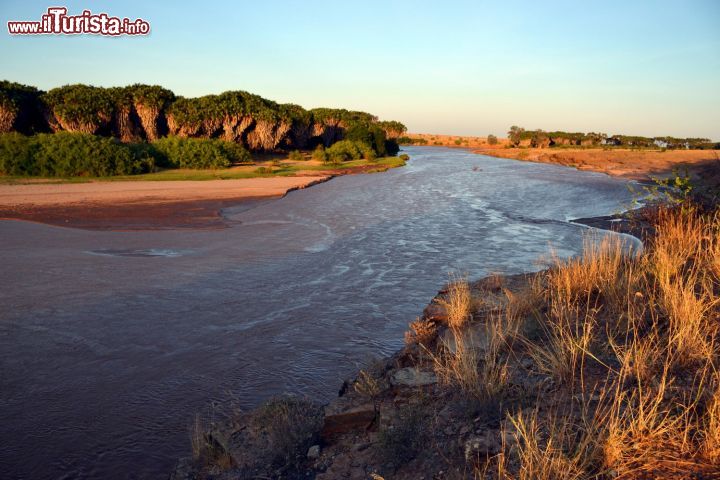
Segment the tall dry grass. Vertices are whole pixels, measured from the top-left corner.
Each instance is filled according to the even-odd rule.
[[[455,329],[460,328],[464,325],[471,319],[472,309],[472,298],[469,284],[466,278],[455,275],[451,275],[447,290],[446,298],[439,302],[446,308],[448,320],[448,325]]]
[[[443,341],[438,353],[430,353],[436,374],[443,384],[455,387],[465,394],[481,401],[497,398],[507,388],[508,378],[508,358],[504,353],[513,338],[517,335],[518,323],[515,318],[497,314],[490,316],[475,334],[467,330],[451,329],[452,341]]]
[[[514,445],[504,447],[494,478],[546,479],[665,478],[720,478],[720,350],[717,342],[720,325],[719,293],[720,223],[719,215],[701,215],[694,208],[659,209],[654,237],[641,255],[629,255],[620,238],[586,240],[583,257],[558,262],[540,278],[534,290],[541,303],[535,310],[544,334],[538,338],[523,338],[524,352],[530,355],[538,371],[555,378],[562,387],[546,404],[540,398],[534,412],[523,411],[509,418],[514,428]],[[582,409],[574,408],[580,398]]]

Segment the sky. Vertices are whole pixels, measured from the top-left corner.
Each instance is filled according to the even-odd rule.
[[[706,137],[720,141],[720,0],[542,1],[527,0],[301,1],[72,1],[0,0],[0,78],[48,89],[70,83],[116,86],[138,83],[159,84],[185,97],[242,89],[282,103],[296,103],[308,108],[324,106],[368,111],[382,118],[403,121],[411,132],[483,136],[489,134],[504,136],[511,124],[531,129],[602,132],[654,136]],[[7,33],[7,20],[38,20],[49,6],[66,5],[71,15],[86,9],[115,16],[148,20],[152,33],[141,37],[55,36],[12,36]]]

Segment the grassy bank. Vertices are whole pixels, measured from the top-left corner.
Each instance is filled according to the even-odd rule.
[[[399,157],[383,157],[372,160],[350,160],[339,164],[323,163],[311,160],[305,161],[295,161],[276,156],[275,158],[254,162],[250,164],[218,169],[168,169],[151,173],[97,177],[70,177],[0,176],[0,184],[69,183],[142,181],[190,181],[240,179],[281,176],[290,176],[301,175],[305,172],[310,173],[326,172],[330,174],[348,172],[356,170],[366,173],[378,172],[405,165],[406,159]]]

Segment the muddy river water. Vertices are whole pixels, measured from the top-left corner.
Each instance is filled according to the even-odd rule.
[[[631,201],[626,181],[568,168],[480,156],[461,149],[411,147],[409,165],[381,174],[346,176],[273,200],[230,208],[224,212],[230,227],[222,230],[88,231],[15,221],[0,221],[0,478],[166,478],[176,459],[189,453],[188,427],[194,415],[216,400],[250,407],[275,394],[288,391],[326,400],[336,395],[340,382],[368,358],[391,353],[400,347],[407,323],[416,317],[453,270],[476,278],[492,272],[513,273],[541,268],[537,261],[553,252],[562,257],[578,254],[586,228],[567,220],[617,212]]]

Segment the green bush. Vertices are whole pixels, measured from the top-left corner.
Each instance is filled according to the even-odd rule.
[[[128,175],[148,172],[154,170],[155,160],[151,152],[145,149],[121,143],[113,139],[81,133],[59,132],[55,134],[39,134],[28,138],[16,133],[0,134],[0,173],[7,175],[63,177],[76,176],[99,176]]]
[[[494,135],[490,134],[487,138],[487,143],[490,145],[496,145],[498,142],[498,138]]]
[[[32,175],[35,170],[34,157],[34,152],[36,145],[32,142],[30,137],[18,133],[13,132],[9,133],[0,134],[0,173],[7,175],[14,175],[23,176]]]
[[[226,168],[235,163],[249,162],[251,159],[249,153],[243,147],[236,143],[213,139],[186,138],[171,136],[156,140],[151,144],[158,153],[161,166],[173,168],[182,168],[205,169]]]
[[[292,150],[289,155],[289,159],[295,161],[300,161],[304,159],[303,154],[298,150]]]
[[[318,161],[325,163],[329,161],[328,155],[323,145],[318,145],[312,154],[312,159]]]
[[[358,160],[363,158],[363,151],[370,147],[363,142],[348,140],[343,140],[335,143],[326,150],[330,161],[333,163],[340,163],[349,160]]]

